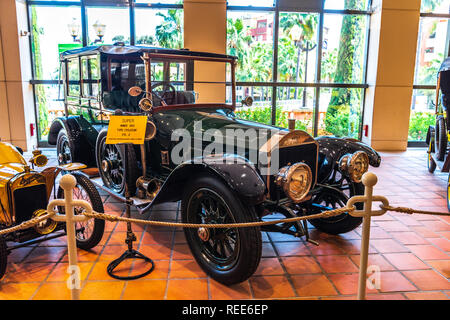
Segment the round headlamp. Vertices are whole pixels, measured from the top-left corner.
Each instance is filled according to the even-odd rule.
[[[369,160],[368,156],[365,152],[361,151],[354,152],[356,153],[343,155],[339,162],[339,170],[343,173],[347,175],[352,181],[357,183],[361,182],[362,177],[364,173],[368,171],[369,165]]]
[[[295,163],[295,164],[281,168],[275,179],[275,183],[282,188],[285,193],[291,200],[295,202],[299,202],[303,200],[310,190],[312,183],[312,174],[311,170],[309,166],[303,163]]]

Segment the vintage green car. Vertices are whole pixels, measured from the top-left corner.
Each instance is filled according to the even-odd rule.
[[[58,118],[52,123],[48,139],[49,144],[57,146],[58,158],[61,164],[79,161],[97,167],[104,187],[117,196],[123,195],[126,188],[130,191],[140,212],[146,212],[156,204],[181,200],[182,221],[212,224],[218,223],[258,221],[271,214],[277,213],[287,217],[305,216],[344,206],[350,196],[364,193],[361,178],[370,165],[379,166],[381,159],[377,152],[363,143],[350,139],[331,137],[314,138],[304,131],[285,129],[240,119],[235,114],[237,96],[235,78],[236,56],[159,48],[115,45],[82,48],[63,52],[61,56],[66,116]],[[198,229],[185,229],[185,234],[192,253],[199,264],[211,277],[225,284],[241,282],[251,276],[259,264],[262,248],[261,231],[275,231],[308,238],[308,225],[304,223],[289,223],[260,228]],[[145,144],[138,146],[129,146],[126,153],[123,145],[106,144],[109,119],[115,115],[147,115],[147,130]],[[346,213],[333,218],[309,220],[320,231],[335,234],[351,231],[361,224],[361,220]],[[225,102],[227,92],[230,104],[213,102],[222,96]],[[251,99],[245,98],[242,107],[250,107]]]
[[[0,230],[16,226],[31,219],[46,214],[47,205],[52,195],[58,198],[64,198],[64,194],[61,188],[56,189],[55,181],[60,171],[69,172],[76,177],[77,184],[74,190],[74,199],[81,199],[90,202],[95,211],[103,212],[103,205],[99,193],[87,176],[77,170],[85,169],[85,165],[78,163],[74,163],[52,167],[47,167],[39,172],[34,170],[34,166],[41,167],[46,165],[48,161],[47,157],[38,150],[34,150],[32,158],[27,162],[21,154],[21,149],[5,142],[0,142]],[[65,224],[46,219],[33,227],[16,231],[0,236],[0,279],[4,276],[7,266],[7,257],[12,250],[65,235]],[[92,219],[76,224],[76,239],[78,247],[87,250],[91,249],[99,243],[103,235],[105,224],[104,220]],[[75,208],[76,214],[81,214],[82,208]],[[14,245],[6,245],[9,243],[17,243]],[[64,207],[58,209],[64,212]]]

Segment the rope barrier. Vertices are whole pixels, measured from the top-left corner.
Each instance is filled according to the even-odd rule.
[[[380,205],[380,208],[388,211],[401,212],[399,213],[413,214],[415,213],[422,214],[438,215],[442,216],[450,216],[450,212],[445,212],[431,211],[421,210],[405,207],[395,207],[383,205]]]
[[[0,236],[6,234],[17,231],[27,229],[36,225],[42,221],[46,220],[54,216],[54,213],[47,213],[45,215],[33,218],[18,225],[5,229],[0,230]]]

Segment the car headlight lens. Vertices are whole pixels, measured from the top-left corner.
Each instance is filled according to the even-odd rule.
[[[368,156],[365,152],[361,151],[354,152],[356,153],[343,155],[339,162],[339,170],[343,173],[347,175],[352,181],[357,183],[361,182],[362,177],[364,173],[368,171],[369,165],[369,160]]]
[[[311,170],[309,166],[303,163],[295,163],[295,164],[281,168],[275,179],[275,183],[281,187],[282,187],[285,193],[291,200],[295,202],[299,202],[303,200],[308,193],[311,187],[312,183],[312,174]]]

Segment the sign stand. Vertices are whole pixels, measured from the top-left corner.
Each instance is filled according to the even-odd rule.
[[[125,242],[128,246],[128,249],[118,258],[110,263],[107,268],[107,273],[113,278],[121,280],[132,280],[141,278],[147,275],[153,271],[155,266],[154,262],[149,258],[136,250],[133,249],[133,242],[136,241],[136,237],[132,230],[131,222],[127,221],[127,236]],[[125,161],[125,168],[124,173],[126,206],[126,217],[131,218],[131,205],[133,204],[133,200],[131,199],[127,181],[127,170],[128,164],[126,161],[128,158],[128,153],[129,143],[144,142],[145,125],[142,132],[142,126],[138,126],[130,125],[130,122],[122,120],[122,124],[118,126],[117,125],[113,126],[113,129],[119,128],[119,130],[113,130],[112,135],[115,136],[108,141],[108,137],[107,135],[107,143],[114,143],[114,138],[118,139],[122,142],[117,143],[124,145]],[[114,273],[114,271],[121,263],[128,259],[140,259],[152,265],[149,269],[143,273],[135,275],[125,276],[120,276]],[[127,120],[132,117],[127,116],[117,116],[117,120],[125,118]],[[133,133],[134,137],[130,137],[130,134],[126,132],[128,128]],[[111,122],[108,129],[108,136],[111,127]],[[122,138],[125,134],[127,137]],[[146,122],[146,115],[145,120],[144,125]]]

